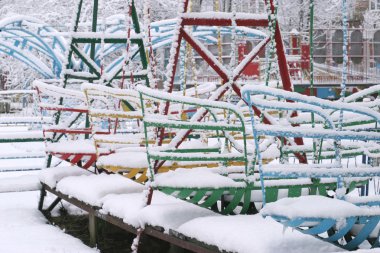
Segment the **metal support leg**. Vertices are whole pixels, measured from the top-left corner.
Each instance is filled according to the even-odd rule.
[[[43,211],[43,207],[44,201],[46,195],[46,191],[44,187],[45,186],[42,186],[40,192],[40,197],[38,206],[38,210],[42,212]]]
[[[258,211],[254,202],[253,202],[249,204],[249,207],[247,211],[247,214],[256,214],[260,211]]]
[[[96,238],[96,217],[94,213],[92,212],[90,212],[89,215],[89,227],[90,241],[90,245],[91,247],[95,247],[97,243]]]
[[[50,216],[50,213],[56,206],[61,200],[61,199],[62,198],[58,197],[50,204],[48,208],[44,210],[43,208],[44,204],[44,201],[47,194],[46,190],[43,184],[40,191],[40,197],[38,206],[38,210],[42,212],[46,218],[47,217]]]
[[[57,205],[62,199],[58,197],[50,204],[50,206],[45,210],[43,211],[46,212],[47,214],[51,214],[50,213]]]

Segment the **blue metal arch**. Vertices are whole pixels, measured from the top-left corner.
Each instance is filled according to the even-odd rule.
[[[17,15],[0,21],[0,36],[1,52],[6,54],[26,64],[46,78],[57,78],[62,70],[62,62],[64,58],[64,53],[66,49],[66,43],[63,37],[58,35],[56,30],[37,19],[26,16]],[[46,36],[42,35],[43,31],[52,35]]]
[[[4,20],[0,20],[0,52],[4,53],[24,63],[32,68],[46,78],[59,78],[61,73],[66,51],[68,46],[66,40],[57,30],[37,19],[31,17],[18,15]],[[154,50],[170,45],[176,23],[175,19],[160,21],[151,23],[152,35],[152,45]],[[218,28],[216,27],[197,27],[193,29],[193,35],[202,41],[213,44],[217,42],[217,35],[219,31],[223,35],[232,33],[231,28],[227,27]],[[262,39],[266,37],[264,33],[255,29],[244,27],[236,27],[237,35],[242,36],[248,39]],[[124,18],[118,15],[109,18],[113,24],[106,29],[106,33],[114,33],[126,30]],[[121,44],[110,44],[104,47],[103,55],[108,56],[126,46]],[[123,64],[124,56],[120,56],[111,63],[105,72],[110,74],[118,65]],[[100,65],[101,47],[99,44],[96,48],[95,61]],[[79,60],[73,59],[80,68],[84,68],[84,64]],[[85,45],[84,52],[89,53],[90,45]],[[131,52],[132,56],[137,47],[135,47]],[[32,53],[38,52],[38,57]],[[44,55],[44,61],[39,58]]]
[[[0,41],[0,51],[19,60],[27,65],[39,73],[46,78],[54,78],[54,75],[52,71],[41,61],[38,58],[31,54],[27,54],[28,52],[24,50],[18,50],[18,48],[13,46],[12,44],[7,43],[3,41]]]
[[[2,31],[9,34],[10,34],[16,37],[18,34],[14,31],[19,31],[23,33],[23,37],[20,37],[20,40],[17,38],[14,39],[14,43],[16,47],[19,46],[17,42],[22,41],[22,43],[21,50],[28,49],[31,51],[34,49],[45,55],[47,57],[51,59],[53,63],[53,72],[55,76],[59,76],[61,72],[62,68],[62,60],[57,56],[57,52],[52,49],[48,43],[43,40],[43,39],[32,32],[24,29],[20,29],[14,28],[12,29],[6,28]],[[29,36],[35,40],[37,40],[37,42],[32,40],[33,39],[27,39],[28,37]],[[29,47],[27,47],[28,45],[29,43]]]

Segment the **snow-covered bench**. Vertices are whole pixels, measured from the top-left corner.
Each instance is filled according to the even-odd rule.
[[[344,98],[344,102],[349,104],[353,106],[357,106],[369,108],[375,111],[379,111],[380,99],[377,94],[380,92],[380,85],[375,85],[357,92],[348,96]],[[376,121],[372,117],[365,115],[359,115],[352,113],[346,112],[345,116],[342,121],[342,126],[344,129],[357,130],[368,129],[372,129],[376,127]],[[312,124],[312,118],[309,113],[301,113],[295,117],[289,118],[289,122],[293,124]],[[337,127],[340,119],[340,111],[332,109],[326,109],[326,113],[328,113]],[[324,118],[315,114],[314,120],[315,124],[324,124]]]
[[[82,90],[84,91],[87,101],[89,115],[91,120],[92,128],[109,128],[110,135],[94,135],[95,147],[98,148],[106,147],[112,150],[111,154],[99,157],[96,163],[97,168],[103,169],[113,173],[121,173],[125,176],[138,182],[143,183],[148,180],[146,173],[148,168],[148,161],[145,147],[146,143],[145,136],[141,120],[142,116],[139,94],[136,90],[114,88],[91,84],[82,84]],[[185,162],[172,162],[166,164],[160,168],[159,173],[178,168],[179,167],[192,167],[197,166],[193,163]],[[176,117],[180,117],[184,107],[179,105],[171,107],[170,113]],[[184,144],[190,148],[201,148],[205,146],[201,141],[193,140]],[[146,134],[149,141],[152,145],[155,141],[156,132],[152,131]],[[164,140],[165,145],[174,135],[170,132]],[[152,109],[156,109],[156,104],[145,105]],[[185,108],[186,113],[191,113],[191,108]],[[202,166],[209,166],[211,163],[203,163]],[[194,91],[190,89],[188,93],[193,95]],[[204,86],[200,91],[208,91]]]
[[[262,110],[268,108],[279,110],[285,114],[292,115],[294,111],[303,111],[312,112],[322,117],[325,121],[326,128],[313,129],[291,125],[282,125],[274,126],[261,124],[251,113],[252,125],[257,147],[260,136],[267,136],[286,137],[289,143],[295,137],[333,139],[336,162],[329,164],[318,164],[300,165],[294,164],[262,165],[260,152],[257,153],[264,206],[260,213],[264,216],[270,216],[286,226],[295,228],[306,234],[310,234],[349,250],[355,249],[367,240],[373,246],[378,246],[378,237],[380,214],[379,202],[372,199],[360,200],[347,198],[346,194],[355,182],[366,182],[369,178],[380,176],[380,168],[366,165],[343,168],[340,159],[339,141],[346,140],[373,141],[377,143],[380,139],[380,134],[376,132],[365,131],[355,131],[337,128],[330,116],[325,110],[340,110],[366,116],[379,123],[380,119],[380,113],[368,108],[340,102],[333,102],[267,87],[257,86],[245,86],[243,90],[244,98],[248,104],[256,107]],[[266,188],[274,183],[279,183],[294,179],[303,179],[327,180],[334,179],[337,185],[334,198],[322,196],[302,196],[294,198],[284,198],[272,203],[266,204]],[[264,95],[278,98],[275,100],[264,100],[256,95]]]
[[[239,212],[246,213],[250,208],[250,203],[251,186],[244,181],[249,172],[244,117],[238,107],[224,102],[216,102],[203,99],[181,96],[150,89],[146,87],[138,86],[137,89],[140,93],[143,114],[144,130],[146,134],[155,129],[159,131],[174,132],[175,136],[170,143],[164,146],[153,146],[147,140],[147,153],[149,165],[151,184],[154,188],[176,197],[207,208],[216,208],[219,201],[223,203],[219,211],[226,214],[235,212],[238,206],[243,205]],[[193,131],[200,133],[213,132],[216,137],[215,142],[219,145],[207,145],[201,148],[185,146],[181,146],[182,141],[187,140],[185,135]],[[183,108],[193,107],[196,111],[192,118],[170,114],[166,115],[151,111],[145,105],[157,103],[164,107],[167,103],[176,107]],[[179,169],[165,173],[156,174],[158,166],[154,166],[167,161],[173,161],[193,163],[198,164],[203,163],[207,166],[188,169]],[[228,175],[236,173],[232,168],[235,163],[240,164],[242,177],[233,178]],[[230,132],[239,132],[243,138],[243,145],[239,145],[232,136]],[[193,120],[197,115],[210,113],[211,116],[200,122]],[[219,167],[207,168],[209,162],[219,163]],[[224,114],[218,114],[219,110],[224,110],[228,116],[219,117]],[[222,144],[222,138],[226,143]]]
[[[85,95],[88,107],[88,111],[91,123],[93,129],[100,128],[106,128],[111,133],[108,135],[99,135],[95,134],[93,137],[96,149],[106,148],[112,150],[111,154],[99,157],[96,163],[97,168],[103,170],[113,173],[121,173],[128,178],[133,179],[141,183],[147,181],[146,170],[148,166],[145,151],[145,139],[140,126],[140,121],[142,117],[139,100],[138,92],[132,89],[121,89],[91,84],[82,84],[82,90]]]
[[[366,130],[371,131],[376,130],[377,124],[373,117],[364,114],[360,114],[350,111],[345,111],[342,120],[340,117],[340,110],[324,107],[324,111],[330,118],[332,122],[336,127],[341,123],[342,129],[356,131]],[[379,112],[380,98],[375,98],[380,90],[380,85],[376,85],[360,91],[349,96],[344,99],[344,102],[349,104],[350,107],[357,106],[367,108],[373,111]],[[342,158],[351,158],[362,154],[375,159],[380,150],[380,145],[374,142],[366,143],[349,140],[343,140],[340,144],[341,154]],[[321,116],[317,114],[311,115],[311,112],[299,112],[297,116],[293,117],[288,117],[287,119],[290,124],[294,124],[312,126],[313,124],[317,127],[323,126],[326,120]],[[320,160],[332,159],[335,157],[333,143],[331,140],[319,140],[318,145],[318,156]],[[304,145],[285,146],[282,151],[288,155],[301,150],[307,154],[311,158],[316,155],[315,148],[315,144],[311,143],[304,143]]]

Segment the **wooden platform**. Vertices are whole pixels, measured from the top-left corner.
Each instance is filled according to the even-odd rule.
[[[132,234],[137,234],[137,229],[133,226],[124,222],[123,219],[108,214],[104,214],[99,207],[92,206],[80,200],[62,193],[54,189],[43,183],[42,182],[41,195],[42,198],[48,192],[58,197],[48,208],[42,211],[45,215],[49,216],[48,212],[52,211],[59,201],[64,200],[73,205],[89,213],[89,219],[90,237],[93,245],[96,245],[96,218],[101,219],[118,227]],[[185,236],[174,230],[170,230],[169,233],[165,233],[165,229],[158,226],[151,226],[147,225],[142,234],[149,236],[165,241],[184,249],[198,253],[211,253],[220,252],[216,246],[207,245],[201,242]],[[38,206],[41,211],[43,206]]]

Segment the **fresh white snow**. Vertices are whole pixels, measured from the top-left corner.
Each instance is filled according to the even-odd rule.
[[[300,253],[311,252],[316,253],[337,252],[341,251],[337,247],[323,242],[311,236],[303,234],[297,231],[285,231],[282,225],[269,218],[264,219],[259,215],[240,215],[238,216],[222,216],[199,218],[190,221],[180,226],[177,231],[189,237],[194,238],[207,244],[218,245],[219,250],[234,251],[232,252],[247,253],[257,252],[264,253]]]
[[[0,222],[0,252],[9,253],[69,253],[94,253],[100,251],[90,248],[85,245],[78,239],[66,234],[59,228],[49,224],[43,215],[38,211],[37,206],[39,195],[39,191],[30,191],[32,192],[9,193],[0,193]]]
[[[143,192],[144,186],[120,175],[116,174],[106,175],[108,174],[98,174],[100,175],[80,176],[74,176],[66,177],[59,181],[56,187],[57,190],[67,195],[78,199],[88,204],[95,206],[101,206],[103,202],[102,198],[109,194],[117,194],[139,192]]]
[[[74,176],[89,175],[93,174],[91,172],[76,166],[63,166],[61,167],[55,167],[43,169],[39,174],[39,180],[47,185],[52,188],[55,188],[57,183],[58,182],[62,179],[69,176]]]

